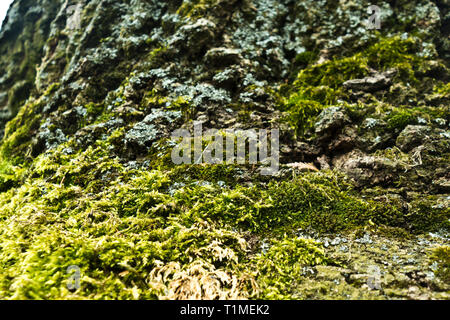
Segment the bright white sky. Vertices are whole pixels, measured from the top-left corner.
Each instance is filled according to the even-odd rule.
[[[0,0],[0,28],[1,26],[3,21],[7,13],[7,11],[10,5],[13,1],[14,0]]]

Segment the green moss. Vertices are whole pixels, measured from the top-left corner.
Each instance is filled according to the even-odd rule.
[[[351,79],[362,78],[368,73],[367,60],[359,54],[355,55],[356,56],[345,58],[332,60],[303,70],[299,72],[297,79],[294,84],[297,87],[301,89],[305,89],[309,87],[326,86],[332,89],[337,89],[346,81]]]
[[[157,47],[148,53],[146,60],[147,61],[153,66],[159,66],[163,65],[167,60],[168,62],[167,56],[170,54],[168,48],[164,46],[160,46],[162,47]]]
[[[426,232],[431,232],[441,230],[450,230],[450,208],[443,207],[439,205],[436,205],[437,201],[436,196],[432,195],[419,195],[410,202],[410,209],[403,219],[410,225],[409,229],[413,231]]]
[[[310,67],[299,72],[296,82],[294,84],[296,88],[304,89],[310,86],[326,86],[332,89],[338,89],[345,81],[364,77],[368,74],[369,68],[373,68],[377,70],[382,71],[393,68],[397,69],[404,75],[413,76],[413,69],[418,67],[420,63],[423,59],[415,55],[420,52],[417,46],[417,40],[412,38],[408,38],[404,40],[399,37],[393,37],[391,38],[380,38],[378,42],[369,47],[369,48],[350,57],[338,58]]]
[[[344,177],[331,172],[308,174],[290,181],[285,181],[274,185],[268,190],[273,203],[273,211],[272,216],[278,219],[272,222],[277,225],[292,224],[304,228],[311,228],[323,232],[333,232],[346,230],[372,224],[394,226],[405,226],[399,218],[401,214],[395,205],[377,203],[369,199],[360,198],[350,184]]]
[[[39,127],[41,118],[40,111],[42,106],[39,100],[32,100],[22,107],[16,117],[6,125],[4,138],[0,147],[0,153],[4,159],[8,159],[13,165],[23,164],[25,159],[30,155],[31,150],[30,145],[33,134]]]
[[[312,100],[305,100],[302,96],[296,95],[290,96],[290,98],[285,108],[288,110],[288,121],[295,130],[297,134],[302,135],[309,129],[312,128],[315,122],[315,117],[323,110],[324,106],[317,102]]]
[[[318,59],[318,53],[313,51],[306,51],[297,55],[294,60],[292,64],[291,71],[289,77],[289,82],[291,83],[296,79],[298,74],[300,70],[304,69],[309,66],[313,63]]]
[[[342,90],[340,86],[347,80],[362,77],[368,73],[368,68],[363,59],[358,56],[346,58],[330,61],[307,68],[299,72],[290,95],[285,101],[281,103],[281,109],[287,112],[288,116],[288,121],[298,134],[303,135],[314,124],[316,116],[327,106],[335,104],[337,100],[342,94]]]
[[[450,96],[450,82],[448,83],[441,83],[437,85],[433,88],[433,92],[440,95],[448,97]]]
[[[191,18],[195,18],[203,16],[207,11],[209,9],[213,6],[219,1],[216,0],[186,0],[188,1],[183,1],[183,3],[176,12],[181,16]]]
[[[182,218],[188,222],[199,221],[208,221],[218,223],[222,226],[233,226],[243,230],[251,230],[256,233],[277,232],[282,232],[287,229],[304,228],[310,228],[323,232],[332,232],[348,230],[370,224],[384,225],[407,228],[407,224],[402,218],[401,211],[391,204],[387,205],[359,198],[348,183],[340,177],[333,174],[316,173],[303,175],[292,180],[277,183],[272,182],[266,187],[261,186],[245,187],[236,186],[232,188],[219,189],[215,184],[199,185],[187,185],[177,191],[175,195],[183,209]]]
[[[404,129],[407,125],[417,124],[417,116],[414,116],[412,111],[407,109],[399,109],[395,112],[392,112],[388,117],[388,126],[392,129],[397,129],[400,131]]]
[[[403,152],[397,147],[391,147],[393,148],[389,148],[382,150],[378,150],[373,154],[378,157],[382,157],[403,165],[406,167],[410,165],[411,167],[413,164],[413,162],[409,154]]]
[[[44,96],[49,96],[55,92],[60,88],[61,84],[59,83],[54,83],[50,85],[47,89],[44,94]]]
[[[161,295],[157,287],[150,289],[148,283],[164,285],[161,279],[147,277],[161,263],[179,263],[186,266],[192,259],[211,265],[209,270],[213,273],[227,266],[227,272],[231,272],[244,252],[243,241],[238,234],[203,223],[184,225],[176,218],[180,213],[177,203],[167,194],[162,191],[168,188],[168,177],[161,172],[126,171],[117,161],[106,156],[101,148],[89,148],[69,157],[61,153],[61,148],[71,145],[67,143],[56,150],[38,157],[28,173],[29,179],[19,188],[0,194],[0,264],[4,271],[0,277],[0,296],[20,299],[41,298],[71,298],[120,299],[155,298]],[[80,290],[71,293],[66,286],[69,276],[65,270],[71,265],[80,266],[82,277]],[[186,293],[181,290],[179,296]]]
[[[414,74],[414,69],[418,70],[421,63],[424,59],[417,56],[417,53],[420,52],[419,44],[417,39],[411,37],[406,39],[402,39],[398,36],[390,38],[384,38],[367,49],[364,54],[366,57],[368,66],[377,70],[385,70],[393,68],[398,70],[401,78],[407,81],[416,81]]]
[[[13,175],[15,182],[0,194],[0,265],[4,271],[0,274],[0,298],[79,299],[151,299],[159,297],[192,298],[197,296],[182,286],[173,288],[176,284],[175,278],[182,277],[185,281],[202,282],[204,275],[225,275],[239,284],[238,288],[214,282],[214,294],[223,297],[289,298],[301,296],[295,289],[295,281],[301,281],[301,266],[329,263],[318,244],[296,239],[275,240],[282,234],[291,234],[299,228],[311,228],[323,232],[343,231],[375,224],[405,228],[418,221],[401,215],[394,204],[375,202],[369,199],[362,199],[345,178],[332,172],[303,174],[291,180],[280,182],[273,181],[267,185],[254,181],[254,185],[240,186],[235,179],[240,168],[222,165],[165,167],[136,170],[127,169],[107,151],[110,144],[123,135],[123,130],[114,131],[108,140],[82,150],[70,141],[51,151],[36,158],[30,166],[15,173],[15,168],[5,164],[3,173]],[[249,245],[244,234],[256,237],[268,237],[273,246],[259,259],[249,254]],[[80,288],[73,293],[67,289],[67,266],[78,265],[82,275]],[[427,225],[428,217],[418,226],[433,230],[442,224]],[[71,154],[64,154],[62,150],[69,147],[75,151]],[[158,275],[165,272],[170,276],[164,279]],[[255,273],[256,267],[267,272]],[[449,217],[438,216],[441,222]]]
[[[182,165],[174,167],[170,174],[171,180],[177,182],[183,182],[202,181],[216,183],[220,181],[230,186],[234,186],[237,182],[239,173],[239,170],[236,166],[223,164],[212,164],[214,165],[206,164]]]
[[[255,264],[254,270],[257,270],[257,280],[260,290],[259,299],[281,300],[286,299],[297,299],[302,298],[302,292],[298,292],[299,285],[304,277],[304,267],[309,266],[322,265],[332,262],[325,255],[321,244],[311,240],[286,238],[279,241],[275,241],[271,246],[266,253],[256,258],[254,262]]]
[[[102,103],[91,103],[93,102],[89,103],[85,106],[88,115],[95,117],[101,114],[104,110],[104,104]]]
[[[407,125],[417,125],[420,117],[424,121],[431,123],[433,119],[441,118],[445,118],[447,112],[444,108],[424,106],[416,107],[401,106],[395,107],[388,104],[384,104],[379,111],[384,114],[383,119],[387,122],[389,129],[394,129],[399,132],[403,130]]]
[[[5,159],[0,158],[0,192],[4,192],[14,187],[17,187],[22,179],[25,171],[25,169],[18,166],[13,166],[10,162]]]
[[[449,283],[450,281],[450,247],[448,246],[443,246],[434,249],[431,254],[431,260],[437,263],[437,269],[435,272],[438,277],[442,279],[445,283]]]
[[[190,101],[189,97],[181,96],[171,101],[167,108],[171,110],[174,110],[181,111],[183,116],[184,121],[186,122],[192,119],[195,113],[195,108]]]
[[[169,98],[166,97],[159,94],[158,93],[158,92],[155,88],[150,91],[145,93],[145,94],[143,98],[142,103],[146,108],[153,107],[164,107],[169,102]]]

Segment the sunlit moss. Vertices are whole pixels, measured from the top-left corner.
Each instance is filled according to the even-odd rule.
[[[49,96],[60,88],[61,84],[59,83],[54,83],[50,85],[47,89],[44,94],[44,96]]]
[[[0,276],[0,296],[6,298],[35,298],[150,299],[166,297],[168,292],[179,292],[169,297],[198,297],[191,291],[177,291],[175,277],[182,277],[187,281],[201,281],[203,275],[227,274],[227,279],[239,282],[239,291],[234,291],[228,282],[210,283],[219,297],[297,298],[291,279],[301,281],[301,266],[329,263],[318,244],[292,239],[276,240],[282,234],[291,234],[298,228],[311,228],[323,232],[343,231],[375,224],[406,228],[413,224],[419,230],[437,230],[447,218],[443,214],[420,220],[427,208],[415,215],[404,217],[394,204],[383,204],[359,197],[345,177],[332,172],[303,174],[287,181],[241,186],[232,179],[236,174],[237,167],[221,165],[170,167],[146,170],[128,169],[108,153],[108,144],[123,133],[119,129],[107,140],[85,149],[77,149],[72,140],[36,158],[27,170],[16,173],[9,165],[3,170],[15,181],[6,192],[0,193],[0,264],[4,271]],[[272,246],[267,253],[255,260],[249,253],[249,245],[244,235],[249,233],[256,237],[269,236]],[[80,289],[73,292],[67,289],[67,266],[79,265],[82,276]],[[169,282],[158,276],[167,271]],[[69,155],[62,151],[69,146],[74,149]],[[258,275],[253,270],[267,270]],[[174,266],[170,270],[163,266]]]
[[[297,229],[313,230],[319,234],[371,229],[402,237],[418,233],[448,229],[449,210],[435,205],[435,196],[414,198],[407,209],[399,201],[383,200],[355,188],[345,176],[333,171],[297,174],[292,178],[274,178],[268,183],[247,167],[223,164],[211,165],[174,165],[170,158],[171,144],[164,138],[154,144],[148,154],[130,163],[127,155],[122,154],[125,134],[132,124],[145,116],[150,109],[161,108],[182,111],[185,122],[194,119],[196,110],[188,97],[171,98],[150,87],[135,89],[131,80],[137,74],[128,72],[132,67],[141,68],[132,48],[125,45],[123,49],[128,61],[115,66],[113,71],[90,78],[84,93],[77,96],[88,113],[79,126],[102,123],[116,116],[124,120],[125,125],[105,135],[103,140],[80,146],[73,139],[34,158],[30,155],[32,140],[43,117],[41,101],[30,99],[8,125],[0,152],[0,298],[27,299],[158,299],[223,299],[257,298],[272,299],[304,298],[297,286],[304,279],[304,267],[333,264],[333,260],[326,256],[320,243],[296,238]],[[365,77],[372,71],[398,70],[395,81],[415,87],[424,58],[416,54],[421,50],[417,38],[381,38],[373,45],[347,57],[337,56],[314,65],[320,56],[316,51],[305,51],[294,59],[295,79],[277,93],[265,88],[277,101],[298,134],[303,135],[312,128],[319,113],[330,105],[342,104],[358,122],[371,113],[386,122],[389,130],[401,131],[409,124],[417,124],[419,116],[429,122],[436,117],[447,118],[448,109],[378,104],[348,104],[349,94],[343,87],[344,81]],[[149,38],[142,69],[151,70],[171,62],[170,56],[179,54]],[[183,17],[196,18],[214,11],[217,0],[179,1],[178,14]],[[72,292],[67,287],[69,276],[67,268],[72,265],[80,266],[82,287]],[[444,248],[435,251],[441,278],[448,279],[448,249]],[[393,149],[378,155],[411,165],[409,155]],[[31,79],[28,83],[11,91],[14,104],[20,105]],[[242,110],[239,121],[249,123],[253,112],[252,105],[238,105]],[[55,82],[45,91],[43,99],[48,99],[61,85]],[[433,92],[448,95],[448,84],[438,84]],[[94,34],[92,44],[111,41]],[[24,61],[20,68],[28,72],[29,61]],[[382,190],[374,190],[376,196],[384,195]],[[247,86],[248,93],[257,87]],[[163,28],[171,28],[169,21]],[[106,94],[110,101],[102,101]],[[268,244],[261,248],[254,244]]]
[[[437,263],[437,269],[435,273],[446,283],[450,283],[450,247],[448,246],[441,246],[443,247],[438,247],[433,250],[431,254],[431,260]]]
[[[183,3],[180,7],[177,12],[180,15],[184,17],[194,18],[202,16],[209,9],[215,4],[219,1],[215,0],[186,0],[188,1],[183,1]]]
[[[447,96],[448,98],[450,95],[450,82],[445,84],[442,83],[436,86],[435,85],[434,92],[438,94]]]

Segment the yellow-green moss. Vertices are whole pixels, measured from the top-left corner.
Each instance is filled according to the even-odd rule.
[[[433,250],[431,254],[431,260],[437,263],[437,268],[436,272],[437,276],[441,278],[445,283],[450,283],[450,247],[448,246],[441,246],[443,247],[438,247]]]
[[[257,275],[257,282],[260,287],[260,293],[258,298],[275,300],[286,299],[298,299],[302,298],[302,293],[297,290],[305,275],[304,268],[308,266],[323,265],[332,261],[325,256],[322,245],[311,240],[291,238],[286,238],[274,241],[271,245],[267,252],[257,257],[254,262]]]
[[[44,96],[49,96],[59,89],[61,85],[60,83],[54,83],[50,85],[47,89],[44,94]]]
[[[37,157],[29,167],[20,172],[20,184],[13,184],[6,192],[0,193],[0,265],[3,271],[0,275],[0,298],[33,298],[150,299],[166,296],[171,285],[158,276],[158,271],[186,277],[186,281],[198,281],[200,276],[193,268],[202,266],[202,274],[226,274],[240,283],[239,297],[270,298],[288,298],[297,297],[292,279],[300,282],[302,266],[328,263],[318,244],[296,239],[278,239],[284,234],[292,234],[299,228],[311,228],[323,232],[343,231],[375,224],[404,228],[409,228],[412,223],[427,230],[443,227],[435,220],[404,217],[394,204],[383,204],[361,198],[344,177],[332,172],[310,173],[282,182],[274,181],[267,185],[255,181],[253,186],[241,186],[231,179],[236,174],[234,166],[217,165],[155,168],[146,170],[128,169],[107,151],[112,138],[79,151],[72,141]],[[272,247],[259,258],[251,256],[246,238],[249,234],[255,237],[268,237]],[[79,265],[82,277],[80,289],[72,293],[66,286],[69,276],[66,271],[70,265]],[[232,296],[232,287],[224,283],[217,286],[217,293]],[[193,293],[180,288],[171,298],[194,297]],[[61,152],[68,147],[73,148],[73,155]],[[15,175],[11,168],[5,167],[5,172]],[[113,136],[119,138],[123,131],[116,131]],[[254,273],[255,267],[268,272]],[[173,266],[170,272],[162,266]],[[439,221],[449,219],[441,215]],[[433,222],[430,229],[426,221]]]
[[[399,36],[388,38],[380,38],[377,42],[366,49],[349,57],[339,57],[322,63],[307,67],[299,72],[290,90],[285,90],[289,96],[280,100],[280,108],[288,113],[287,120],[297,131],[301,135],[311,128],[316,116],[327,106],[336,104],[339,99],[344,100],[349,99],[342,86],[345,81],[363,78],[369,74],[370,69],[381,71],[396,69],[398,74],[395,79],[409,83],[418,83],[414,73],[419,70],[426,59],[418,56],[418,39],[412,38],[403,39]],[[407,114],[395,115],[389,125],[393,127],[400,127],[410,123],[411,119]]]
[[[184,17],[194,18],[203,16],[207,10],[212,8],[218,1],[216,0],[185,0],[182,5],[181,5],[177,11],[177,14]]]
[[[0,155],[5,159],[6,159],[14,165],[22,164],[25,162],[25,158],[29,157],[31,152],[30,145],[33,135],[40,126],[41,116],[40,112],[42,105],[39,100],[31,100],[21,108],[17,116],[6,125],[4,138],[0,147]]]
[[[438,94],[449,97],[450,95],[450,82],[445,84],[444,83],[440,83],[440,84],[434,87],[433,91]]]

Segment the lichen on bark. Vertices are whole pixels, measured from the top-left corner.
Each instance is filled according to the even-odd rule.
[[[0,32],[0,130],[4,132],[0,147],[0,294],[0,298],[17,299],[449,299],[450,284],[448,275],[450,134],[449,127],[449,78],[448,5],[440,0],[388,1],[381,6],[382,30],[367,30],[367,10],[365,1],[291,1],[285,0],[203,1],[32,1],[15,0]],[[201,122],[205,129],[259,129],[280,128],[280,170],[276,176],[262,176],[259,164],[174,164],[170,157],[174,144],[170,137],[174,129],[192,130],[194,122]],[[80,267],[80,287],[70,291],[67,285],[69,266]],[[70,23],[73,5],[78,5],[79,26]]]

